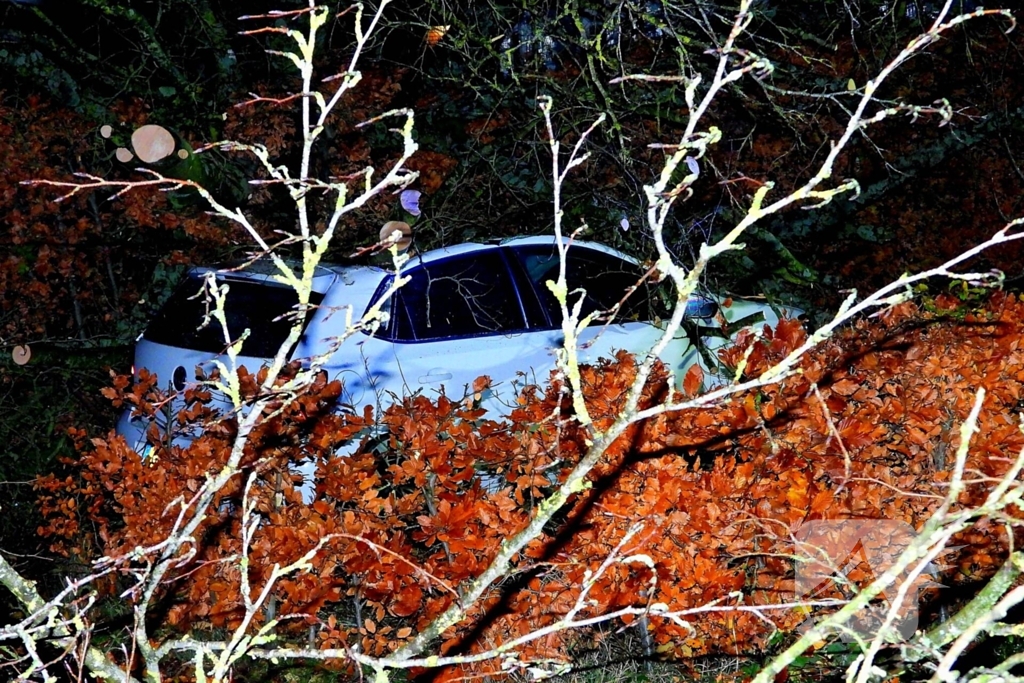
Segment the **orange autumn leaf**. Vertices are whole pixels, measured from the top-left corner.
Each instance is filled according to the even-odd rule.
[[[1015,391],[997,388],[1024,381],[1024,353],[1007,351],[994,357],[987,349],[1024,337],[1024,303],[1008,297],[992,301],[1007,321],[1000,326],[904,325],[892,348],[923,347],[916,361],[893,349],[851,359],[847,351],[888,335],[912,310],[837,337],[805,361],[804,373],[717,407],[667,414],[629,429],[601,459],[591,477],[609,485],[587,489],[572,500],[560,526],[553,524],[514,561],[512,571],[531,570],[530,580],[484,599],[501,610],[479,608],[444,634],[444,642],[471,652],[521,636],[572,610],[587,572],[595,573],[638,518],[647,522],[643,537],[625,551],[649,555],[660,580],[650,599],[680,610],[694,608],[750,585],[760,600],[792,581],[792,565],[773,559],[790,555],[789,531],[811,520],[878,518],[921,522],[947,474],[935,456],[952,445],[957,425],[971,405],[970,381],[990,388],[991,415],[987,412],[968,466],[996,477],[1006,466],[1003,454],[1024,446],[1024,436],[1014,427]],[[587,449],[589,433],[570,420],[550,420],[568,408],[558,387],[524,393],[507,423],[496,423],[448,398],[411,397],[362,424],[383,424],[382,432],[346,457],[333,457],[331,439],[300,440],[297,452],[318,463],[317,502],[306,507],[294,494],[292,478],[281,476],[285,505],[274,507],[271,485],[254,489],[268,517],[253,539],[250,581],[259,582],[273,564],[287,562],[337,533],[315,558],[311,572],[283,579],[275,596],[281,609],[335,626],[318,640],[322,648],[363,640],[367,652],[389,653],[453,604],[451,588],[480,574],[503,541],[518,531]],[[41,478],[36,487],[51,541],[70,544],[95,527],[100,533],[92,542],[111,554],[157,540],[167,529],[166,506],[223,461],[228,437],[198,440],[188,450],[163,452],[158,462],[143,467],[128,445],[75,432],[82,451],[76,474]],[[209,547],[176,577],[182,590],[173,615],[178,628],[236,624],[244,610],[238,599],[220,600],[239,586],[237,567],[217,560],[239,552],[237,533],[217,536],[212,526]],[[676,651],[756,650],[770,634],[759,621],[712,613],[693,620],[696,635],[675,624],[650,622],[652,641]],[[594,422],[612,420],[624,401],[636,369],[632,357],[623,356],[580,370]],[[254,447],[267,442],[265,483],[296,456],[275,444],[307,423],[320,401],[315,393],[254,433]],[[591,592],[594,610],[608,610],[627,605],[650,586],[647,566],[615,566]],[[978,527],[968,539],[967,574],[982,576],[997,569],[1006,543],[994,529]],[[751,360],[764,364],[802,337],[790,326],[774,338],[757,341]],[[526,646],[525,655],[551,658],[570,645],[560,634]],[[640,403],[650,406],[667,390],[668,372],[657,367]],[[938,380],[920,367],[940,356],[950,371]],[[683,378],[684,390],[698,391],[704,374],[692,368]],[[823,407],[812,390],[810,377],[840,377],[836,385],[820,384]],[[354,599],[364,606],[360,625],[346,616]],[[343,425],[326,415],[318,436]],[[797,628],[798,618],[778,616],[782,630]],[[975,347],[966,343],[972,333],[991,342]],[[240,481],[224,497],[241,496]]]
[[[423,596],[422,589],[416,584],[412,584],[402,589],[399,593],[392,597],[389,605],[389,609],[395,616],[402,617],[407,617],[411,616],[417,612],[422,604]]]
[[[684,376],[683,383],[683,389],[685,394],[689,397],[693,397],[698,395],[702,389],[704,378],[704,372],[698,364],[694,364],[689,368]]]

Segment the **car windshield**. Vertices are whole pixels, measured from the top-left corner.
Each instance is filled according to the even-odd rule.
[[[242,355],[250,357],[273,357],[287,337],[291,324],[289,313],[295,310],[297,295],[291,288],[270,282],[239,279],[218,279],[229,285],[225,308],[228,330],[232,340],[237,340],[247,328],[250,333],[242,348]],[[203,280],[191,275],[176,291],[150,323],[143,336],[147,340],[160,344],[204,352],[221,353],[227,346],[221,326],[210,317],[208,324],[203,324],[214,303],[203,293]],[[311,296],[311,304],[318,305],[324,296],[314,292]]]

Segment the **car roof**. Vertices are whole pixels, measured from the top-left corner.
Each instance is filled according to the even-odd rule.
[[[472,242],[438,248],[416,256],[411,259],[411,264],[428,263],[463,254],[484,251],[502,247],[539,246],[550,246],[555,244],[557,239],[552,235],[515,237],[487,243],[478,243]],[[633,263],[637,263],[636,259],[603,244],[566,238],[562,238],[563,243],[584,247],[602,252]]]
[[[260,281],[270,284],[280,285],[277,268],[270,259],[260,259],[253,262],[232,263],[209,266],[195,266],[190,269],[188,274],[192,277],[201,277],[207,273],[212,272],[217,273],[219,278],[226,280],[241,280]],[[313,291],[323,293],[332,285],[336,278],[336,272],[334,268],[326,265],[317,266],[313,280]],[[289,265],[301,271],[301,263],[287,259]]]
[[[562,242],[566,244],[570,244],[596,250],[631,262],[636,263],[636,259],[626,254],[606,245],[600,243],[581,240],[577,240],[563,237]],[[556,241],[554,235],[541,235],[539,236],[530,236],[509,238],[501,241],[501,246],[546,245],[554,245]]]
[[[332,287],[338,277],[347,285],[358,285],[361,290],[369,286],[373,290],[392,270],[378,266],[330,263],[323,263],[317,267],[313,289],[322,294]],[[556,241],[552,234],[509,238],[488,243],[469,242],[435,249],[413,256],[407,266],[412,266],[439,261],[455,256],[477,252],[483,252],[503,247],[542,246],[554,245]],[[209,272],[216,272],[227,278],[258,280],[275,283],[276,268],[270,259],[261,259],[251,263],[193,267],[189,273],[197,277]],[[608,246],[598,243],[562,238],[564,243],[596,250],[633,263],[638,262],[634,258]],[[287,260],[290,265],[300,268],[301,264],[297,261]]]

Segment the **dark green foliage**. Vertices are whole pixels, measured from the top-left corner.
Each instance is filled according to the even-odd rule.
[[[72,426],[86,426],[97,433],[105,433],[113,423],[116,412],[98,392],[110,382],[109,368],[113,367],[121,371],[130,366],[130,350],[128,346],[85,349],[66,346],[33,348],[31,361],[25,367],[14,364],[7,348],[0,360],[0,545],[9,561],[28,576],[48,577],[54,564],[45,557],[45,545],[37,534],[40,519],[36,511],[36,492],[32,485],[38,474],[59,469],[61,459],[75,457],[75,449],[65,430]],[[0,601],[0,624],[6,623],[5,616],[14,614],[5,602],[12,597],[5,590]]]
[[[708,76],[737,3],[567,0],[527,3],[492,0],[488,2],[433,2],[396,6],[376,52],[403,84],[399,102],[417,109],[420,144],[457,162],[446,179],[418,227],[439,244],[489,236],[546,232],[551,224],[548,203],[549,152],[540,131],[536,95],[555,98],[557,133],[570,142],[604,112],[609,120],[590,139],[591,161],[573,173],[563,192],[569,230],[586,223],[588,237],[648,256],[642,188],[664,156],[648,145],[678,143],[688,117],[682,80],[611,82],[625,75]],[[866,80],[933,21],[940,3],[769,1],[752,3],[753,21],[740,47],[770,60],[775,70],[732,84],[709,113],[724,137],[700,163],[701,175],[688,202],[679,202],[665,229],[671,246],[685,263],[697,242],[731,229],[761,181],[771,178],[782,192],[808,177],[842,127]],[[983,18],[949,33],[941,48],[898,73],[882,97],[926,106],[945,96],[956,112],[949,127],[938,127],[938,116],[896,116],[855,140],[838,164],[836,182],[845,176],[861,178],[866,194],[858,201],[838,200],[821,212],[786,211],[747,237],[748,254],[725,263],[715,276],[730,290],[822,303],[824,291],[807,287],[819,281],[816,272],[837,273],[851,250],[865,252],[880,244],[909,245],[898,240],[904,192],[964,155],[973,143],[1007,134],[1020,117],[1012,113],[977,119],[969,111],[1016,111],[1024,100],[1011,75],[1024,66],[999,20]],[[900,275],[892,260],[882,259],[864,269],[882,280]],[[956,0],[949,17],[978,10],[977,2]],[[829,288],[853,285],[845,274],[828,278]],[[1006,156],[1007,151],[988,146],[973,157]],[[870,215],[869,208],[884,201],[892,207]],[[444,29],[441,39],[427,38],[431,27]]]

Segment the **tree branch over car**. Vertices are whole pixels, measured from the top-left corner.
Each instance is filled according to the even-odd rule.
[[[354,335],[397,316],[400,289],[416,278],[409,256],[390,244],[394,273],[358,319],[352,309],[330,351],[303,362],[293,356],[317,293],[314,280],[343,217],[387,191],[405,189],[416,177],[402,168],[416,150],[411,109],[396,109],[361,123],[361,127],[398,117],[401,151],[380,178],[372,167],[344,181],[311,179],[311,153],[345,94],[359,83],[358,61],[389,2],[382,1],[368,21],[360,4],[354,11],[356,44],[347,70],[325,80],[340,84],[326,95],[313,88],[314,51],[329,10],[316,6],[251,18],[275,24],[252,32],[278,34],[296,43],[294,51],[280,52],[301,74],[301,90],[274,101],[300,103],[302,150],[295,170],[281,165],[260,142],[218,144],[254,156],[268,177],[256,182],[283,187],[296,205],[296,229],[280,231],[287,242],[301,247],[301,264],[287,260],[241,209],[225,206],[199,184],[147,171],[143,180],[114,181],[83,173],[74,181],[37,180],[28,184],[56,187],[68,196],[91,190],[115,190],[114,197],[144,187],[194,190],[255,245],[254,257],[271,261],[271,280],[296,294],[291,326],[260,372],[241,371],[251,328],[239,333],[228,322],[230,287],[214,270],[203,274],[203,295],[225,350],[201,385],[184,391],[184,411],[197,410],[204,433],[185,447],[172,443],[144,463],[124,440],[96,440],[94,463],[130,461],[135,478],[191,449],[210,458],[187,474],[184,488],[151,523],[163,536],[95,559],[92,572],[47,601],[0,556],[0,580],[23,604],[27,617],[0,634],[20,647],[19,675],[52,677],[37,644],[53,640],[97,678],[164,681],[168,659],[187,652],[196,680],[229,680],[243,661],[295,658],[356,663],[386,682],[393,671],[491,663],[490,673],[524,671],[537,678],[564,672],[569,665],[541,655],[545,641],[611,621],[659,621],[695,634],[697,618],[730,613],[775,628],[777,614],[836,607],[765,666],[758,680],[768,680],[894,585],[904,602],[917,578],[955,535],[985,515],[1012,525],[1006,510],[1020,501],[1023,450],[973,505],[960,505],[969,485],[966,463],[986,392],[980,390],[962,429],[946,493],[914,511],[929,520],[892,565],[848,599],[799,597],[760,604],[740,588],[688,608],[655,599],[667,587],[650,544],[655,532],[644,519],[627,520],[587,558],[582,580],[574,584],[557,548],[541,542],[563,513],[588,514],[581,500],[624,454],[624,440],[649,428],[668,448],[687,435],[670,434],[668,420],[738,404],[756,432],[770,432],[765,405],[805,373],[805,365],[840,329],[866,313],[887,315],[914,297],[913,285],[936,276],[978,285],[999,284],[997,274],[956,270],[984,250],[1021,239],[1023,218],[1011,221],[991,239],[935,268],[904,277],[859,300],[853,292],[832,319],[805,338],[784,321],[773,331],[740,334],[740,349],[714,349],[733,362],[705,391],[676,376],[664,353],[692,322],[691,308],[712,259],[743,247],[740,240],[757,221],[791,207],[815,208],[858,190],[855,178],[831,184],[836,163],[854,137],[897,113],[934,114],[948,121],[948,105],[927,108],[878,102],[878,91],[900,66],[967,21],[988,17],[1014,21],[1008,10],[982,10],[950,18],[948,0],[931,25],[864,84],[844,126],[807,180],[780,197],[768,179],[752,194],[741,219],[719,240],[703,242],[693,263],[681,264],[666,244],[665,225],[674,206],[689,199],[721,131],[707,121],[730,84],[771,75],[772,62],[739,46],[753,19],[753,1],[742,0],[706,74],[627,74],[615,82],[683,80],[688,108],[686,128],[679,140],[666,146],[663,166],[643,189],[648,229],[656,254],[656,276],[671,287],[671,307],[651,345],[633,361],[620,358],[593,370],[580,362],[581,338],[601,319],[615,316],[643,278],[607,310],[585,310],[587,292],[571,283],[567,265],[586,226],[566,226],[561,190],[570,171],[587,162],[586,146],[603,117],[579,134],[564,158],[552,98],[538,98],[552,165],[555,268],[544,285],[556,301],[563,341],[552,391],[526,390],[513,407],[535,417],[527,429],[512,430],[486,422],[481,408],[486,381],[462,398],[412,396],[374,421],[357,415],[357,406],[322,431],[299,429],[340,388],[324,379],[332,354]],[[162,601],[175,602],[174,590],[199,575],[215,596],[203,609],[222,609],[223,637],[189,631],[181,638],[167,637],[154,616]],[[121,574],[132,623],[124,657],[109,659],[93,644],[91,611],[99,579]],[[515,577],[552,605],[540,624],[502,640],[461,640],[514,598]],[[304,502],[295,499],[287,449],[298,442],[317,463],[317,496]],[[850,670],[863,682],[871,677],[898,611],[894,606]],[[964,644],[947,635],[914,643],[914,653],[946,662]],[[510,532],[489,545],[456,531],[459,525],[500,526]],[[140,384],[113,392],[118,399],[142,405],[156,381],[140,374]],[[474,570],[453,580],[433,568],[462,551]],[[204,390],[227,396],[225,414],[206,421]],[[309,199],[317,192],[333,199],[327,219],[318,223]],[[261,566],[275,542],[295,541],[291,555]],[[754,464],[748,461],[727,472],[738,482],[753,486]],[[363,449],[347,457],[336,453],[341,441],[364,435]],[[294,627],[305,622],[320,645],[300,643]],[[321,607],[344,602],[353,608],[322,618]],[[755,344],[756,335],[773,334],[771,354]],[[630,588],[625,598],[606,588],[619,578]],[[616,400],[587,393],[612,384]],[[109,527],[123,544],[135,530]],[[693,552],[692,567],[709,566],[702,554]],[[283,27],[298,20],[309,21],[306,31]],[[211,537],[224,544],[220,556],[207,545]],[[975,619],[962,633],[992,626]],[[277,477],[274,487],[261,484],[270,471]],[[829,415],[830,438],[842,436]],[[612,367],[623,380],[599,375]],[[511,245],[500,258],[519,258]],[[414,629],[401,619],[420,616]],[[768,433],[773,454],[781,448]]]

